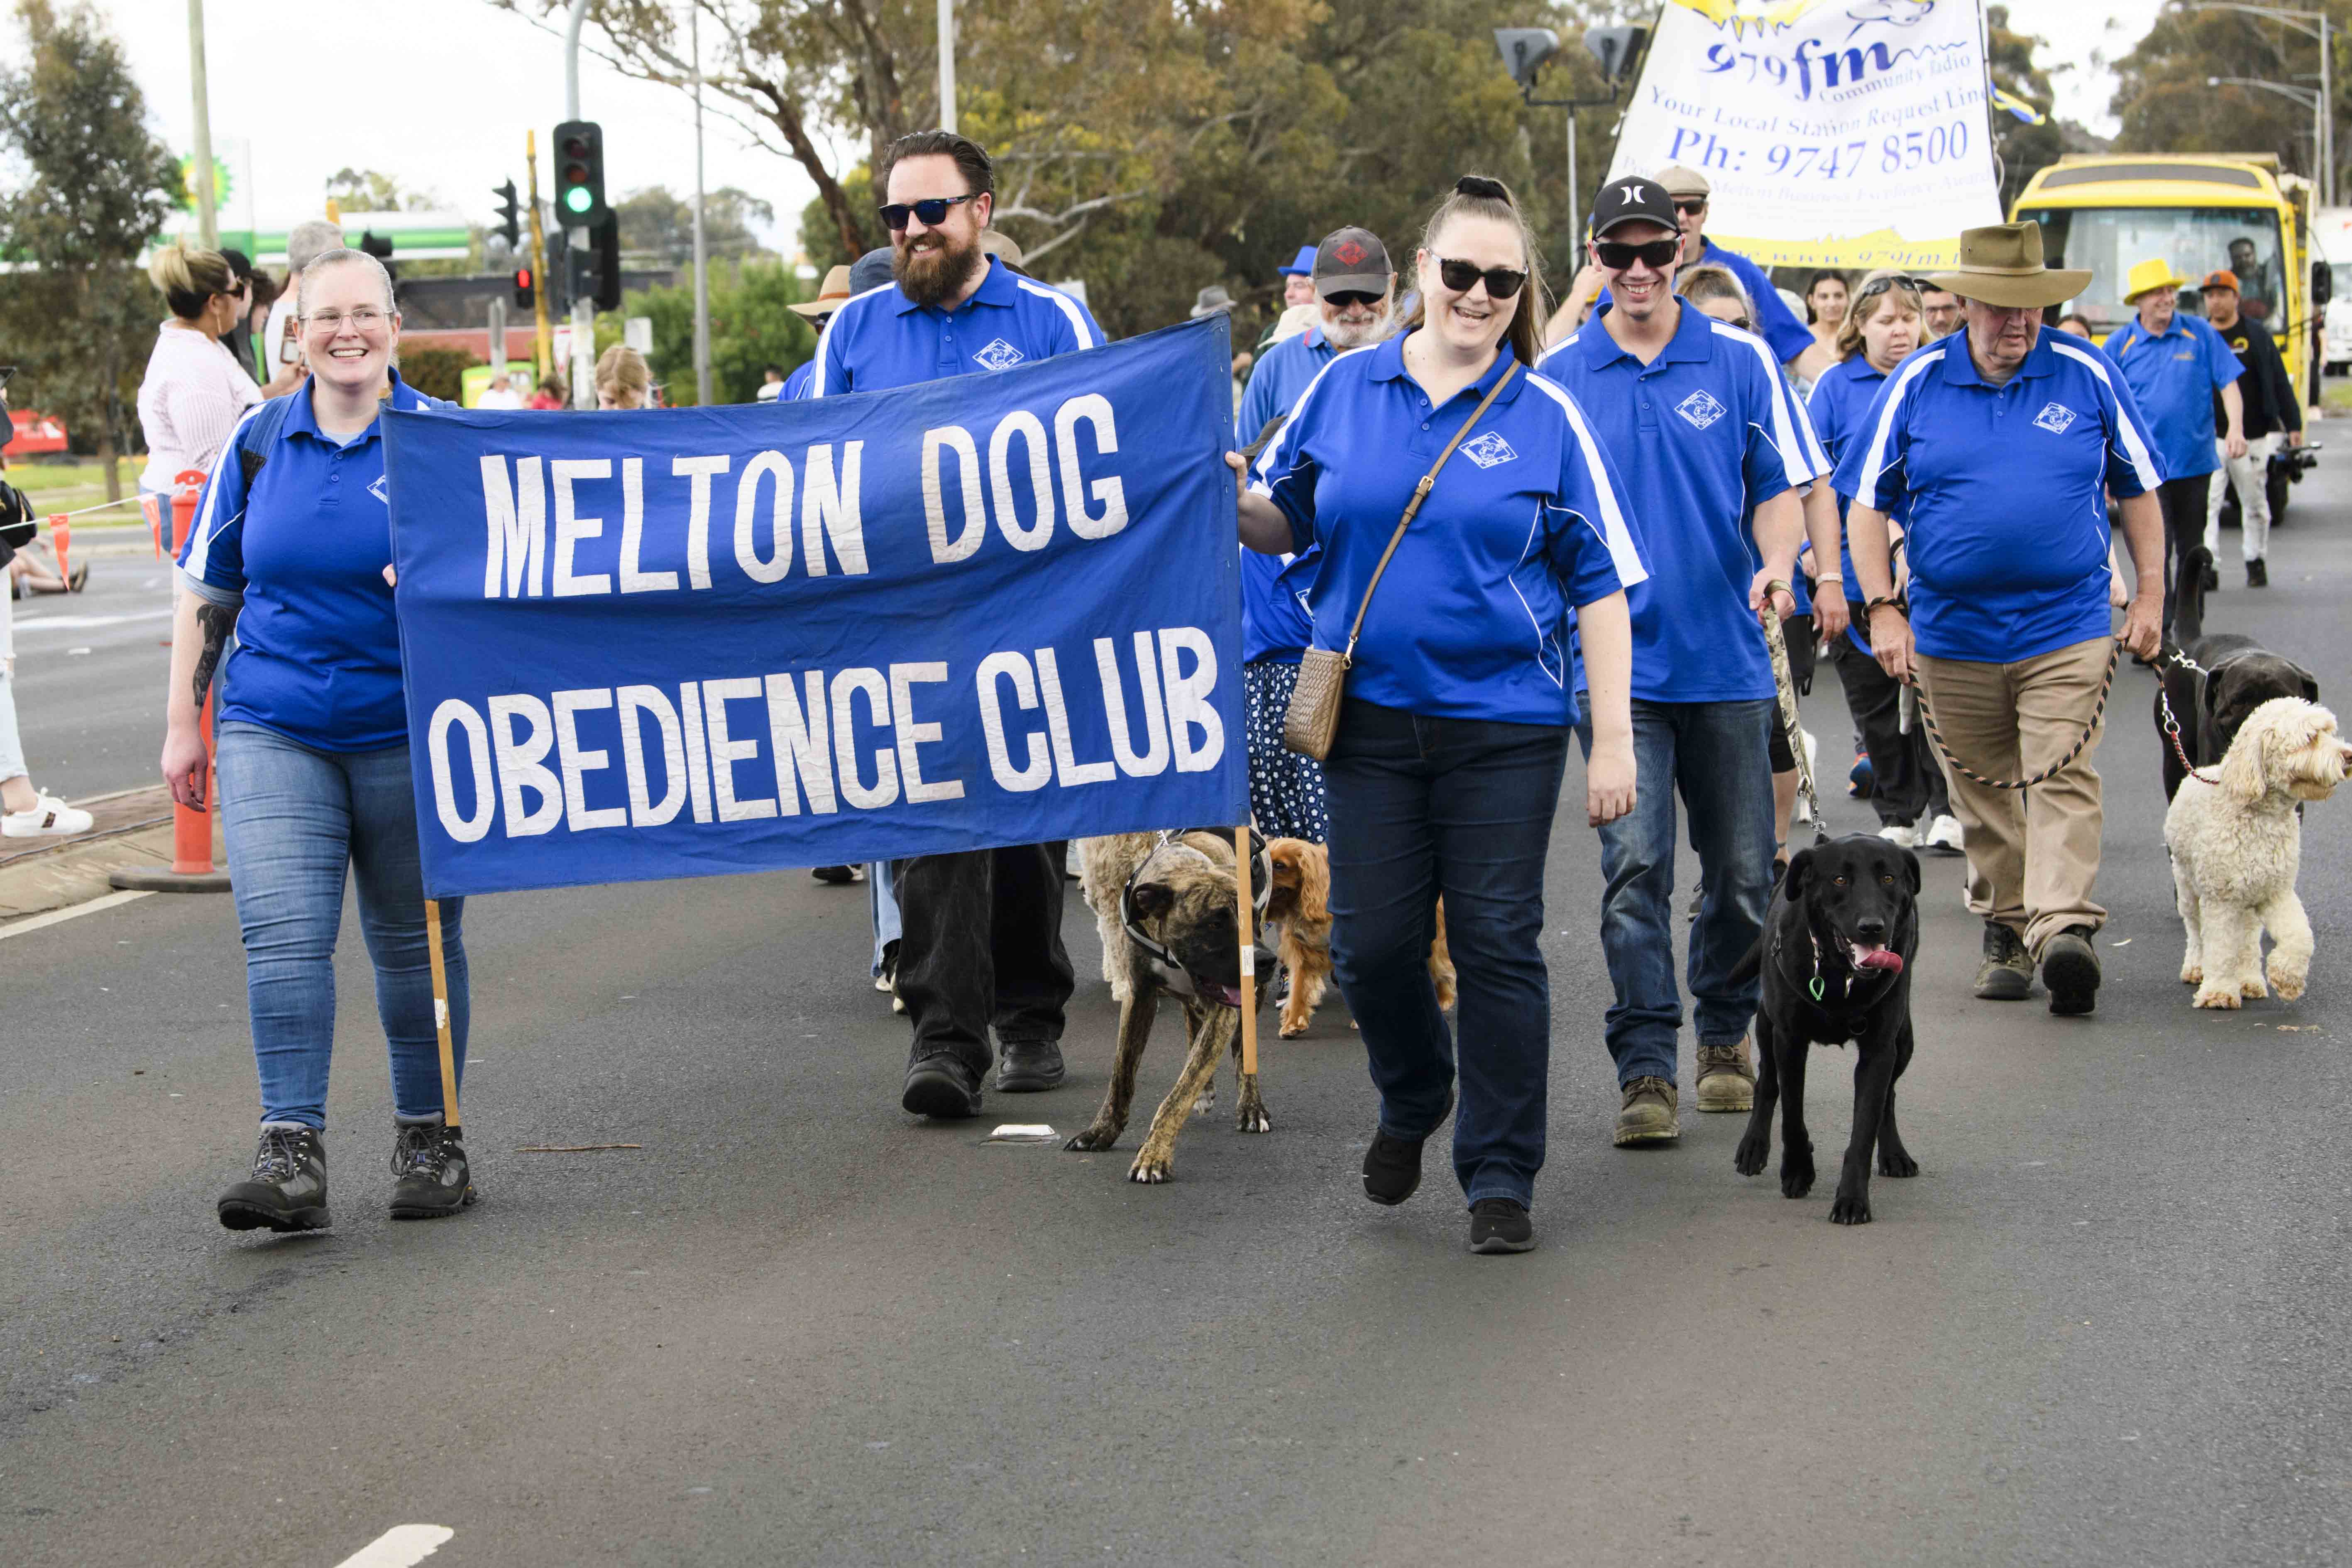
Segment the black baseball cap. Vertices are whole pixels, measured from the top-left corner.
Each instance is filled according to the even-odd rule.
[[[1338,292],[1385,293],[1395,272],[1384,246],[1378,237],[1364,228],[1349,226],[1336,230],[1322,240],[1317,249],[1311,277],[1318,299]]]
[[[1609,181],[1593,204],[1589,233],[1596,239],[1607,235],[1611,230],[1628,222],[1647,221],[1672,232],[1678,232],[1677,216],[1672,197],[1663,184],[1643,177],[1625,177]]]

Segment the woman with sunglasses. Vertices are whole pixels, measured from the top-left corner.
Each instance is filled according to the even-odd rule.
[[[377,1008],[390,1047],[394,1117],[392,1217],[402,1219],[453,1215],[475,1196],[458,1131],[446,1127],[400,653],[394,607],[381,411],[448,407],[411,389],[392,367],[400,325],[385,268],[366,253],[339,248],[316,258],[301,273],[297,319],[311,375],[305,388],[257,406],[236,426],[206,487],[181,560],[162,773],[179,804],[207,809],[207,756],[197,716],[217,670],[224,676],[216,727],[219,793],[247,970],[249,1009],[261,1089],[260,1141],[249,1173],[217,1200],[218,1219],[230,1229],[309,1230],[329,1225],[323,1132],[335,1013],[333,957],[347,879],[356,879],[361,929],[373,966]],[[439,901],[451,1033],[460,1076],[467,1055],[468,997],[460,900]]]
[[[172,312],[161,326],[141,384],[136,405],[149,456],[138,483],[142,497],[157,497],[168,530],[173,478],[184,470],[211,471],[230,432],[243,413],[266,395],[221,340],[242,321],[248,293],[223,253],[173,243],[159,248],[150,262],[149,274]]]
[[[1268,554],[1320,546],[1325,563],[1310,595],[1314,647],[1351,653],[1337,737],[1327,759],[1334,972],[1365,1042],[1381,1107],[1362,1173],[1369,1199],[1398,1205],[1418,1187],[1423,1143],[1448,1116],[1460,1060],[1454,1167],[1470,1205],[1474,1251],[1520,1252],[1535,1245],[1528,1210],[1544,1151],[1551,1019],[1542,937],[1545,859],[1576,711],[1564,642],[1566,613],[1578,611],[1598,740],[1587,773],[1587,820],[1607,823],[1632,808],[1635,787],[1628,709],[1630,640],[1623,589],[1645,574],[1615,477],[1582,411],[1558,386],[1531,374],[1543,305],[1536,247],[1518,208],[1500,182],[1465,176],[1430,217],[1415,261],[1421,303],[1402,334],[1334,358],[1302,393],[1241,494],[1242,542]],[[1425,968],[1440,897],[1459,984],[1458,1031],[1451,1037]]]

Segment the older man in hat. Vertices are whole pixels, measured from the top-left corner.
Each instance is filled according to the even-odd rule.
[[[2124,299],[2137,316],[2108,335],[2103,345],[2110,358],[2120,365],[2158,448],[2167,478],[2158,495],[2169,546],[2167,579],[2171,587],[2164,609],[2163,626],[2169,631],[2179,596],[2178,563],[2201,537],[2213,474],[2223,459],[2240,459],[2246,454],[2240,362],[2230,345],[2206,320],[2177,312],[2177,293],[2190,285],[2162,258],[2136,263],[2128,274]],[[2217,443],[2213,401],[2219,394],[2222,430]]]
[[[2105,913],[2093,900],[2104,818],[2095,759],[2102,700],[2118,653],[2110,632],[2108,494],[2117,496],[2138,588],[2126,610],[2121,645],[2146,658],[2158,651],[2163,532],[2156,495],[2166,471],[2127,382],[2095,348],[2039,324],[2043,311],[2079,294],[2091,274],[2043,267],[2040,228],[2031,222],[1966,230],[1958,266],[1930,279],[1963,300],[1963,328],[1905,358],[1870,411],[1865,437],[1846,447],[1833,485],[1853,500],[1847,530],[1876,658],[1893,678],[1917,681],[1950,757],[1990,780],[2035,780],[2031,790],[1993,787],[1948,766],[1952,800],[1964,826],[1968,907],[1987,922],[1975,995],[2001,1001],[2026,998],[2038,963],[2053,1014],[2089,1014],[2101,977],[2094,940]],[[1886,518],[1907,512],[1908,618],[1895,595]]]

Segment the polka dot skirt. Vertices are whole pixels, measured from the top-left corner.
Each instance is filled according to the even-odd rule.
[[[1317,761],[1286,749],[1281,742],[1285,719],[1299,666],[1262,659],[1244,666],[1247,754],[1252,810],[1260,832],[1267,837],[1294,837],[1319,843],[1327,839],[1328,817],[1323,771]]]

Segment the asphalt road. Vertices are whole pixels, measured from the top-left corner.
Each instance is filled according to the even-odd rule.
[[[13,607],[17,660],[14,686],[28,769],[39,787],[69,800],[158,783],[171,614],[169,566],[151,556],[94,556],[89,584],[79,595],[40,595],[17,601]]]
[[[345,931],[340,1065],[329,1137],[338,1226],[319,1238],[259,1239],[218,1229],[210,1202],[249,1156],[255,1087],[228,902],[156,896],[0,943],[0,1555],[13,1564],[337,1564],[398,1524],[447,1528],[440,1563],[2283,1563],[2339,1561],[2352,1514],[2352,1254],[2347,1248],[2352,801],[2311,808],[2303,882],[2319,942],[2311,997],[2210,1016],[2188,1007],[2163,852],[2148,675],[2125,670],[2102,763],[2109,789],[2103,1005],[2090,1021],[1968,997],[1979,931],[1958,906],[1959,863],[1932,859],[1904,1125],[1922,1174],[1875,1183],[1872,1226],[1829,1225],[1829,1181],[1798,1203],[1730,1168],[1743,1118],[1687,1116],[1678,1150],[1612,1150],[1594,837],[1564,815],[1552,847],[1548,928],[1557,1044],[1538,1252],[1474,1258],[1444,1169],[1402,1210],[1365,1204],[1354,1172],[1375,1113],[1360,1052],[1335,1003],[1307,1041],[1266,1045],[1270,1137],[1196,1121],[1168,1187],[1128,1184],[1128,1157],[982,1142],[996,1121],[1082,1124],[1101,1091],[1114,1021],[1087,914],[1073,896],[1068,934],[1081,970],[1064,1089],[992,1100],[979,1124],[920,1125],[895,1107],[905,1030],[866,981],[864,896],[789,874],[479,900],[467,913],[476,988],[467,1119],[484,1203],[459,1220],[394,1226],[386,1220],[389,1097],[357,931]],[[2352,458],[2302,486],[2264,596],[2225,591],[2211,624],[2251,624],[2352,694]],[[1818,1054],[1811,1117],[1829,1172],[1846,1134],[1846,1058]],[[1833,759],[1845,721],[1826,672],[1808,715]],[[1172,1037],[1145,1059],[1147,1107],[1173,1078]],[[537,1155],[522,1144],[596,1142],[642,1150]],[[151,658],[144,623],[127,623],[122,665]]]

